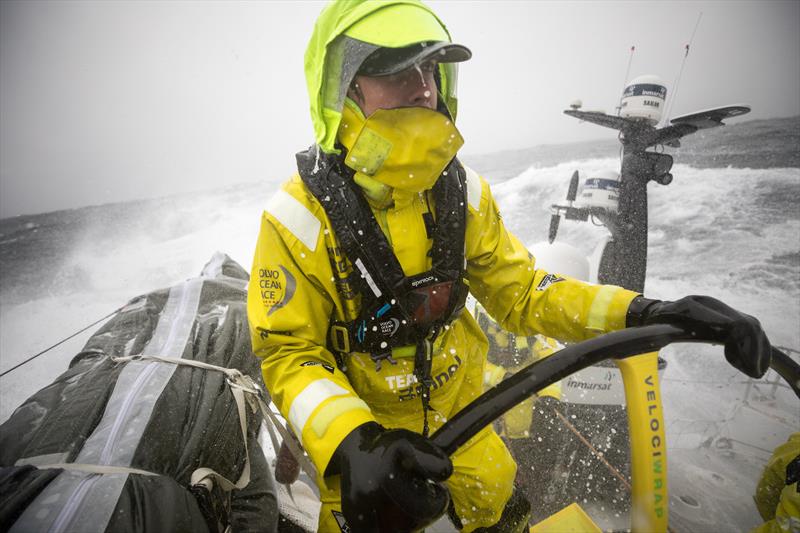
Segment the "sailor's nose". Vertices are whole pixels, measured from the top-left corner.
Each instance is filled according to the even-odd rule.
[[[435,90],[432,84],[426,82],[423,76],[418,75],[415,79],[409,80],[408,86],[409,90],[410,106],[426,107],[432,109],[436,108]]]

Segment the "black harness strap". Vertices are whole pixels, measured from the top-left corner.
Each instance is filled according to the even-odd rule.
[[[432,188],[435,205],[435,220],[432,229],[430,221],[426,219],[426,228],[432,235],[431,270],[411,277],[406,276],[391,246],[375,218],[363,193],[353,179],[353,171],[344,165],[340,157],[310,149],[297,155],[298,171],[305,184],[325,210],[344,253],[353,268],[354,279],[361,297],[361,310],[357,319],[350,322],[331,321],[330,344],[339,359],[351,351],[369,352],[379,371],[382,360],[394,362],[391,357],[393,347],[416,345],[414,373],[419,383],[425,417],[424,435],[428,430],[427,418],[431,384],[431,356],[433,343],[443,327],[455,318],[463,309],[468,290],[465,279],[466,173],[457,159],[453,159]]]

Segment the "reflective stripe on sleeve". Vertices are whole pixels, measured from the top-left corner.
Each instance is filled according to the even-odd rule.
[[[351,392],[338,385],[329,379],[319,379],[308,384],[294,399],[289,410],[289,420],[294,430],[296,436],[302,440],[302,432],[309,418],[315,409],[319,406],[326,400],[332,397],[351,394]]]
[[[269,201],[265,210],[271,214],[282,225],[313,252],[316,247],[321,226],[321,222],[299,201],[283,189],[279,189]]]
[[[480,177],[475,171],[465,165],[464,167],[466,174],[466,180],[468,203],[475,211],[479,210],[482,193],[482,187]]]
[[[593,301],[588,315],[586,329],[596,332],[606,332],[607,316],[614,297],[621,288],[611,285],[602,285],[598,291]]]
[[[347,412],[358,409],[364,410],[371,412],[367,404],[359,398],[354,396],[350,396],[333,400],[321,408],[313,418],[311,422],[311,427],[318,438],[322,438],[332,422],[341,415]]]

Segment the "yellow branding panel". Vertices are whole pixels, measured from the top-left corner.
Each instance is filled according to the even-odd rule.
[[[634,532],[644,531],[658,533],[667,531],[668,512],[666,444],[663,415],[658,377],[658,357],[656,352],[615,361],[622,372],[627,403],[631,446],[632,502],[631,525]]]

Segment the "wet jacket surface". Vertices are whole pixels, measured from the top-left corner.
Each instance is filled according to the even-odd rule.
[[[336,448],[348,433],[365,422],[375,421],[387,427],[423,431],[423,409],[413,363],[414,350],[393,349],[394,365],[384,361],[379,370],[369,354],[352,352],[344,356],[340,366],[328,347],[331,320],[350,322],[359,316],[361,297],[349,278],[354,268],[344,253],[323,208],[296,174],[269,200],[263,213],[248,294],[248,310],[254,353],[259,357],[266,387],[320,472],[324,472]],[[439,110],[412,107],[378,110],[366,118],[346,95],[361,62],[378,47],[396,48],[429,41],[451,41],[444,24],[417,0],[393,0],[382,2],[332,2],[319,15],[304,59],[316,145],[303,157],[314,161],[313,150],[340,157],[350,168],[406,277],[430,271],[432,239],[428,239],[423,215],[436,214],[432,187],[464,141],[454,126],[457,114],[456,71],[446,64],[438,64]],[[575,341],[624,327],[625,315],[633,293],[614,287],[597,287],[542,272],[522,244],[506,231],[488,186],[474,171],[466,169],[465,261],[470,292],[504,328],[525,336],[541,332],[560,339]],[[467,530],[496,523],[511,494],[516,465],[494,430],[487,427],[453,455],[454,474],[447,482],[456,511]],[[472,316],[465,311],[439,335],[433,347],[429,425],[432,433],[482,392],[488,342]],[[337,530],[337,478],[320,479],[322,506],[319,530]]]
[[[753,529],[751,533],[764,533],[795,532],[800,531],[800,492],[797,481],[787,482],[787,473],[791,470],[790,463],[800,460],[800,431],[792,434],[786,442],[775,449],[763,472],[758,484],[754,497],[756,505],[765,523]],[[793,469],[799,468],[795,464]]]
[[[341,253],[324,211],[296,175],[273,196],[263,214],[248,294],[248,309],[254,353],[260,358],[265,383],[277,406],[288,420],[320,472],[324,472],[331,455],[346,434],[364,422],[374,420],[386,426],[422,431],[422,409],[413,375],[413,358],[398,358],[396,365],[386,364],[378,371],[368,354],[352,353],[341,369],[326,346],[330,319],[352,320],[358,307],[358,295],[348,294],[337,271],[349,272],[352,267]],[[635,293],[617,287],[592,285],[537,269],[535,261],[518,239],[507,232],[487,183],[473,171],[467,168],[468,210],[466,237],[467,276],[472,294],[504,328],[521,335],[543,334],[572,343],[624,327],[626,310]],[[436,429],[481,393],[488,342],[472,316],[466,310],[436,340],[432,374],[435,383],[431,396],[431,430]],[[430,269],[429,246],[422,216],[432,201],[429,194],[394,190],[390,205],[371,205],[374,214],[390,241],[407,276]]]

